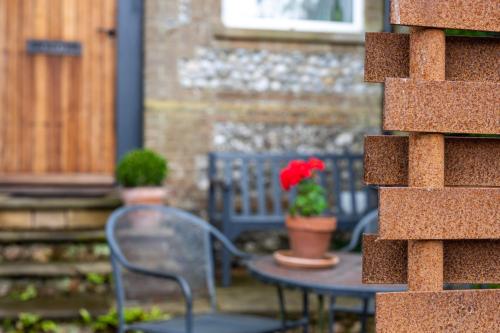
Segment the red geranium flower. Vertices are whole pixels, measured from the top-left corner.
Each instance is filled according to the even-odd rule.
[[[315,169],[321,171],[322,171],[325,169],[325,165],[323,161],[319,159],[312,157],[314,158],[310,158],[308,162],[309,166],[311,169]]]
[[[292,187],[296,185],[305,179],[309,178],[313,176],[313,171],[317,170],[322,171],[325,167],[324,162],[316,158],[312,158],[308,161],[300,160],[293,160],[282,170],[280,174],[280,178],[281,184],[283,189],[287,191]]]
[[[280,174],[280,178],[281,184],[283,189],[287,191],[290,189],[291,183],[291,172],[290,168],[287,167],[282,170]]]

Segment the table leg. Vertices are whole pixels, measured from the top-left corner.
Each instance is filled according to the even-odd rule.
[[[328,317],[328,332],[330,333],[334,333],[335,317],[335,306],[336,298],[335,296],[331,296],[328,308],[327,319]]]
[[[309,309],[308,298],[308,294],[306,290],[301,291],[303,292],[303,314],[302,314],[305,321],[303,329],[303,333],[308,333],[309,323]]]
[[[277,285],[277,289],[279,302],[280,312],[280,317],[283,327],[286,327],[287,322],[286,321],[286,312],[284,296],[283,290],[281,285]]]
[[[318,294],[318,310],[317,308],[318,324],[319,332],[324,332],[325,321],[324,318],[324,296],[320,294]]]
[[[369,302],[370,298],[363,298],[363,310],[361,320],[361,333],[366,333],[367,327],[367,321]]]

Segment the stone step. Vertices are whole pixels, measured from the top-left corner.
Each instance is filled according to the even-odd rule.
[[[79,318],[79,313],[80,309],[86,309],[94,316],[106,313],[112,306],[113,299],[108,295],[80,295],[71,297],[57,296],[46,298],[38,298],[27,301],[19,301],[6,298],[0,300],[0,318],[17,318],[20,313],[29,313],[36,314],[45,319],[74,319]]]
[[[0,195],[0,230],[11,231],[60,230],[103,230],[105,223],[112,211],[120,205],[120,200],[114,195],[98,198],[79,198],[68,195],[54,198],[48,197],[40,197],[30,196],[24,197]]]
[[[57,295],[70,297],[82,295],[111,295],[112,291],[110,275],[102,275],[94,273],[86,276],[68,277],[35,278],[31,277],[13,278],[0,278],[0,299],[6,298],[14,300],[28,300],[38,298],[50,298]]]
[[[105,235],[104,230],[83,230],[79,231],[65,230],[59,231],[0,231],[0,244],[5,243],[52,243],[95,242],[105,241]]]
[[[29,210],[38,209],[113,209],[119,206],[121,203],[117,193],[113,193],[102,197],[79,197],[67,195],[60,197],[16,196],[0,194],[0,208],[12,210],[15,209],[25,209]]]
[[[13,263],[47,263],[51,262],[60,263],[107,261],[109,257],[109,249],[106,243],[102,242],[44,243],[0,243],[0,257],[4,264]]]
[[[85,262],[63,263],[65,262],[57,263],[29,263],[25,262],[3,263],[0,266],[0,277],[28,277],[45,278],[63,276],[84,276],[90,273],[101,274],[107,274],[111,273],[111,267],[109,262],[105,261],[99,262]]]

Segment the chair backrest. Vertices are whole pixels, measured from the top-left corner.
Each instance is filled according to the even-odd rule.
[[[195,299],[207,298],[214,308],[215,303],[214,270],[212,252],[212,236],[218,239],[223,236],[206,222],[193,215],[175,208],[156,206],[134,206],[119,209],[112,214],[108,221],[106,235],[111,248],[114,269],[118,269],[117,260],[118,255],[131,264],[145,268],[166,273],[179,275],[185,278],[190,285]],[[128,273],[121,269],[119,274],[115,274],[115,278],[120,279],[119,283],[125,291],[124,299],[154,298],[165,302],[165,296],[180,295],[178,286],[168,281],[159,280],[155,283],[142,276]]]
[[[253,217],[283,217],[296,194],[293,190],[289,193],[283,191],[279,183],[279,172],[291,159],[307,159],[313,156],[325,161],[326,167],[325,171],[319,173],[319,182],[326,189],[330,208],[327,214],[336,216],[339,222],[339,229],[352,229],[357,221],[368,212],[377,207],[377,199],[372,190],[363,185],[363,155],[346,152],[339,154],[317,154],[313,155],[292,153],[258,153],[252,154],[242,153],[214,152],[209,154],[209,176],[211,180],[218,179],[231,186],[232,192],[230,202],[223,201],[222,194],[215,187],[211,187],[209,198],[209,214],[211,218],[223,209],[227,209],[232,217],[251,219]]]
[[[378,211],[379,210],[375,209],[364,216],[356,225],[352,233],[350,241],[348,245],[340,250],[344,252],[349,252],[354,250],[358,246],[361,239],[363,233],[378,233]]]

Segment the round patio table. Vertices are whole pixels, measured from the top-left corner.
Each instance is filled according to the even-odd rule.
[[[368,300],[374,297],[375,292],[386,292],[403,291],[407,289],[406,285],[391,285],[363,284],[361,280],[362,272],[362,258],[360,254],[337,252],[333,253],[339,257],[339,262],[336,266],[326,269],[304,269],[290,268],[279,265],[271,255],[253,258],[247,262],[247,267],[250,273],[256,278],[266,283],[274,284],[280,287],[303,290],[304,296],[303,301],[304,313],[304,317],[308,318],[308,309],[307,294],[312,293],[320,295],[320,306],[322,306],[323,296],[332,296],[332,300],[337,296],[348,296],[360,298],[364,300],[364,305],[363,314],[366,315],[368,310]],[[364,330],[366,326],[366,318],[362,322]],[[333,319],[329,318],[331,328],[333,323]]]

